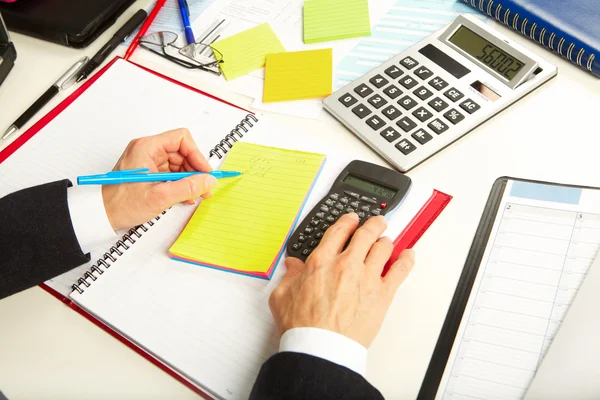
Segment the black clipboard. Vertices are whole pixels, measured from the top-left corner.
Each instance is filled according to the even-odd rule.
[[[514,181],[584,189],[600,189],[600,188],[587,186],[555,183],[509,177],[500,177],[494,183],[487,201],[464,266],[432,356],[418,395],[417,399],[422,400],[435,399],[442,378],[467,304],[480,267],[481,263],[508,182]]]

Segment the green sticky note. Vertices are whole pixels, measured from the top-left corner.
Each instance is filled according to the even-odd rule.
[[[364,36],[369,36],[371,32],[368,0],[307,0],[304,4],[303,14],[304,26],[304,43],[315,43]]]
[[[265,23],[216,42],[210,46],[221,53],[223,57],[223,62],[219,65],[227,80],[231,80],[263,67],[265,63],[266,55],[273,53],[285,52],[285,49],[268,23]]]

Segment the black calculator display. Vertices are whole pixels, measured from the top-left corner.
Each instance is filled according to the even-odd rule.
[[[378,165],[355,159],[339,175],[326,196],[318,203],[298,226],[288,242],[287,247],[288,255],[305,261],[310,254],[318,245],[326,230],[344,214],[354,212],[360,217],[360,226],[370,217],[380,215],[389,215],[399,206],[411,187],[411,179],[401,173]]]

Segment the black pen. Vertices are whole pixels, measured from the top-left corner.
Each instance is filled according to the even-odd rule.
[[[92,58],[86,65],[79,74],[77,81],[77,83],[87,78],[108,56],[111,53],[146,19],[147,15],[146,10],[141,9],[135,13],[115,34]]]

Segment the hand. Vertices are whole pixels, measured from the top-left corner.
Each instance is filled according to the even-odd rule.
[[[382,271],[393,250],[393,245],[389,238],[380,238],[387,225],[385,219],[380,216],[369,219],[361,228],[357,229],[359,220],[355,212],[343,216],[327,230],[320,244],[304,263],[295,257],[286,259],[287,272],[278,286],[271,295],[269,302],[270,307],[281,334],[292,328],[303,327],[315,327],[337,332],[365,346],[369,347],[378,332],[396,291],[413,267],[414,257],[412,250],[404,251],[385,276],[381,277]],[[354,234],[347,248],[343,250],[345,243]]]
[[[178,181],[155,183],[132,183],[113,185],[103,185],[102,190],[103,200],[108,218],[114,230],[127,228],[144,223],[177,203],[184,202],[192,205],[198,197],[209,198],[211,195],[210,191],[216,184],[216,179],[210,175],[195,175]],[[197,171],[208,172],[212,169],[205,158],[200,152],[187,129],[177,129],[154,136],[144,137],[131,141],[115,166],[113,170],[121,170],[143,168],[149,168],[150,172],[186,172]]]

